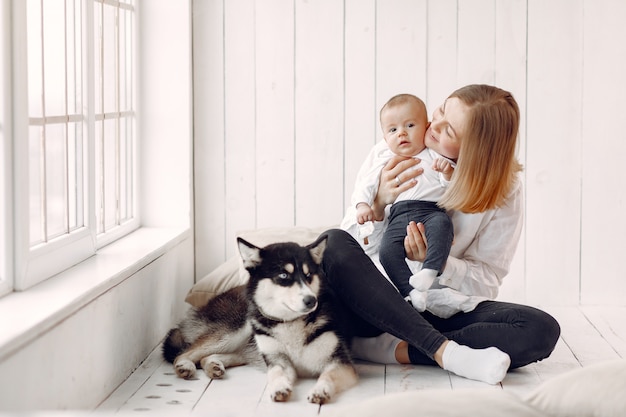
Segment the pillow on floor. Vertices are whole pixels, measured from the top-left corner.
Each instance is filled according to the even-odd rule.
[[[236,249],[237,255],[233,256],[199,281],[191,288],[186,297],[185,301],[195,307],[200,307],[218,294],[236,286],[246,283],[248,279],[248,275],[242,264],[237,247]],[[301,245],[307,245],[313,242],[323,232],[331,228],[326,226],[317,228],[297,227],[283,227],[256,229],[238,232],[236,237],[240,237],[260,247],[275,243],[289,241],[295,242]]]
[[[391,416],[396,417],[452,417],[469,416],[492,417],[547,417],[544,413],[534,409],[516,396],[499,389],[463,389],[454,391],[446,390],[432,390],[410,391],[385,395],[356,403],[337,406],[331,410],[331,406],[326,406],[329,416],[338,417],[348,416],[371,417]]]
[[[581,417],[585,416],[620,417],[626,416],[626,360],[622,359],[603,362],[565,373],[555,377],[543,383],[528,395],[526,399],[528,404],[545,413],[555,417]]]

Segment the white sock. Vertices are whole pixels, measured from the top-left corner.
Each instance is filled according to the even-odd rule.
[[[390,334],[384,333],[376,337],[367,338],[355,337],[352,340],[351,351],[354,358],[382,364],[398,364],[395,353],[397,347],[401,340]]]
[[[432,285],[438,274],[438,271],[431,269],[423,269],[418,272],[410,277],[409,281],[410,285],[414,287],[417,291],[427,291]]]
[[[493,385],[498,383],[503,380],[510,365],[510,359],[509,355],[494,347],[490,347],[485,349],[475,349],[462,345],[450,340],[444,350],[442,360],[444,369],[463,377],[488,383]]]
[[[409,293],[410,302],[415,309],[420,312],[424,312],[426,308],[426,304],[427,292],[425,291],[419,291],[415,289]]]

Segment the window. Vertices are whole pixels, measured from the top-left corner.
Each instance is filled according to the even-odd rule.
[[[18,55],[14,65],[14,121],[16,220],[15,287],[25,289],[93,255],[98,248],[138,228],[136,196],[135,71],[135,19],[134,0],[27,0],[23,2],[14,2],[14,44],[26,44],[26,52]]]
[[[95,14],[95,54],[94,58],[96,78],[95,92],[96,178],[97,231],[102,241],[106,235],[113,235],[113,231],[134,218],[134,160],[135,117],[134,108],[134,68],[133,61],[134,17],[132,1],[121,2],[113,6],[104,1],[96,1]]]

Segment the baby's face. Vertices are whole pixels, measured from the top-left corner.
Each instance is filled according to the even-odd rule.
[[[384,138],[392,152],[400,156],[409,157],[415,156],[425,148],[424,141],[424,137],[428,123],[426,114],[422,107],[415,103],[411,102],[406,102],[384,110],[381,116],[381,122]]]

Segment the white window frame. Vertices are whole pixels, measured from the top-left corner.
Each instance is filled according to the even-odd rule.
[[[0,4],[0,296],[11,292],[13,288],[13,270],[12,266],[13,252],[12,207],[11,203],[12,187],[12,163],[11,100],[12,96],[11,87],[11,51],[11,20],[9,2],[3,0]]]
[[[24,290],[82,261],[95,254],[98,248],[137,229],[140,225],[137,192],[134,193],[134,218],[122,227],[117,227],[112,233],[99,236],[97,232],[95,198],[96,187],[95,168],[95,110],[94,99],[95,95],[94,46],[94,0],[83,0],[82,7],[83,30],[82,55],[84,72],[83,99],[86,142],[85,209],[84,226],[62,236],[31,248],[30,236],[29,201],[29,172],[28,165],[29,157],[28,140],[17,140],[29,137],[28,90],[28,74],[26,45],[27,33],[27,24],[26,1],[12,1],[13,29],[12,33],[13,41],[13,129],[14,161],[21,161],[13,166],[15,209],[13,213],[15,229],[13,285],[15,290]],[[132,172],[136,185],[136,172]]]

